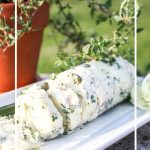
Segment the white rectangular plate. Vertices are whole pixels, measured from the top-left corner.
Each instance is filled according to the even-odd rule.
[[[45,150],[75,150],[73,149],[80,150],[86,150],[90,148],[90,150],[103,149],[104,149],[116,142],[130,133],[134,131],[134,123],[135,125],[134,116],[134,109],[133,105],[128,102],[124,102],[114,107],[103,114],[93,121],[89,123],[88,123],[81,128],[77,128],[75,131],[68,135],[63,135],[57,138],[45,142],[42,149]],[[14,91],[13,91],[0,95],[0,107],[13,103],[14,103],[15,100]],[[143,111],[138,109],[137,114],[138,112],[138,118],[137,122],[138,122],[137,126],[140,127],[150,121],[150,112]],[[20,91],[19,89],[18,92]]]
[[[72,134],[68,135],[64,135],[56,139],[51,140],[47,142],[43,148],[43,150],[50,150],[51,148],[57,150],[85,150],[89,149],[91,150],[104,149],[116,142],[130,133],[134,131],[134,107],[128,102],[124,102],[120,104],[109,110],[100,116],[95,120],[83,126],[82,129],[79,128],[75,130]],[[138,127],[139,127],[150,121],[150,113],[138,110],[138,117],[139,115],[138,123]]]

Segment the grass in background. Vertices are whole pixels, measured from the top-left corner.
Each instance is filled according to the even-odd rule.
[[[138,49],[137,54],[138,67],[139,71],[144,73],[146,68],[149,63],[150,65],[150,1],[148,0],[141,0],[140,3],[141,3],[143,7],[141,16],[140,17],[138,26],[144,28],[144,31],[139,34],[137,38],[138,41],[137,48]]]
[[[39,73],[44,73],[57,72],[57,69],[53,67],[54,63],[56,59],[56,53],[58,49],[58,43],[60,43],[63,39],[64,37],[58,33],[52,31],[50,24],[49,24],[44,33],[43,44],[42,43],[41,53],[39,61],[38,70]],[[89,10],[87,6],[86,1],[80,1],[72,0],[71,3],[73,3],[73,12],[76,18],[80,23],[83,30],[84,31],[90,33],[98,32],[98,35],[103,35],[107,36],[107,35],[111,36],[112,32],[115,27],[114,26],[110,26],[108,22],[100,24],[101,25],[96,26],[95,20],[91,19]],[[138,57],[141,65],[139,65],[140,71],[144,65],[145,67],[149,60],[150,63],[148,56],[148,51],[144,49],[142,50],[145,51],[141,53],[147,57],[146,61],[145,62],[145,56],[143,60],[142,57]],[[112,9],[118,10],[119,6],[120,6],[121,0],[114,0],[116,1],[112,1],[113,8]],[[142,25],[140,22],[140,26],[142,27],[146,27],[145,26],[142,21],[146,13],[147,13],[148,16],[148,11],[145,12],[144,8],[142,14],[140,21],[142,22]],[[55,15],[55,13],[56,11],[54,6],[51,6],[51,15]],[[67,51],[73,51],[73,47],[72,45],[68,47],[67,46]],[[142,33],[140,33],[139,37],[143,36],[144,37],[146,36],[145,31]],[[150,2],[145,0],[146,5],[150,4]],[[129,43],[133,45],[133,42],[131,42]],[[139,47],[143,47],[143,43],[142,46],[140,45]],[[145,38],[144,38],[142,42],[141,42],[142,44]],[[147,21],[148,21],[148,19],[144,20]],[[132,39],[131,41],[133,41],[133,36]]]

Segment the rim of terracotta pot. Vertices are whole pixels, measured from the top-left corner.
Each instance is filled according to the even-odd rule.
[[[14,10],[15,4],[12,2],[8,2],[10,3],[4,3],[0,4],[0,7],[1,5],[4,9],[4,13],[2,11],[2,14],[0,14],[1,17],[3,17],[3,13],[4,15],[6,10],[7,12],[7,8],[9,11],[10,7],[12,9],[13,8]],[[44,0],[42,4],[34,11],[32,12],[31,17],[31,21],[33,19],[34,21],[34,16],[38,13],[39,9],[42,9],[43,5],[47,5],[44,3],[47,3],[49,5],[47,1],[45,0]],[[41,26],[39,29],[39,30],[42,29],[47,26],[48,23],[44,23],[46,24],[42,26],[44,27]],[[34,25],[34,26],[31,30],[33,29],[34,31],[34,28],[38,30],[38,28],[36,28],[35,22]],[[27,4],[29,4],[27,3],[31,0],[27,0],[27,1],[23,3]],[[19,15],[19,11],[18,9],[18,13]]]
[[[1,3],[0,6],[3,7],[4,11],[6,11],[9,9],[14,9],[15,8],[15,4],[12,2],[8,3]],[[2,14],[3,14],[3,10],[2,13],[1,15],[0,13],[0,16],[3,16]],[[5,13],[6,12],[4,12],[4,13]]]
[[[1,5],[6,7],[15,6],[14,2],[11,2],[3,3],[3,1],[0,5]],[[28,0],[25,2],[23,3],[28,3],[29,0]]]
[[[16,6],[15,5],[13,2],[9,2],[7,3],[1,3],[0,5],[5,6],[5,8],[12,6]]]

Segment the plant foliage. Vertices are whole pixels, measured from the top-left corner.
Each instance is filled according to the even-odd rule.
[[[30,1],[22,0],[17,0],[18,14],[17,18],[17,22],[18,28],[17,30],[18,34],[17,33],[18,40],[25,32],[29,32],[32,28],[31,27],[31,21],[34,14],[39,7],[43,4],[44,0],[28,0]],[[3,10],[3,6],[4,0],[3,3],[0,4],[0,38],[0,48],[3,48],[1,49],[6,50],[9,46],[13,46],[15,43],[15,29],[13,24],[13,26],[6,23],[6,20],[4,14],[3,16],[1,15],[4,9]],[[15,14],[13,13],[10,19],[14,24],[15,21]],[[7,1],[7,3],[9,2],[14,3],[13,1]]]
[[[121,2],[119,11],[111,11],[112,1],[110,0],[106,0],[105,3],[101,3],[95,0],[87,0],[88,6],[90,10],[91,17],[94,18],[94,17],[98,19],[95,20],[97,25],[98,25],[106,21],[109,21],[110,25],[115,24],[116,28],[113,32],[113,36],[107,37],[105,37],[101,35],[98,39],[94,37],[83,47],[83,45],[80,45],[80,49],[77,45],[78,51],[73,54],[69,55],[70,54],[60,51],[57,55],[57,60],[55,63],[55,67],[57,67],[61,69],[61,70],[65,70],[69,68],[91,60],[100,60],[109,63],[113,63],[113,60],[114,62],[116,56],[121,56],[133,63],[134,61],[134,52],[133,47],[128,47],[128,42],[129,36],[133,35],[134,29],[134,5],[133,1],[129,0],[124,0]],[[141,8],[138,4],[139,8],[135,11],[137,12],[136,17],[140,15]],[[67,36],[68,40],[66,41],[74,42],[71,36]],[[81,41],[87,43],[87,39],[85,38]],[[52,24],[55,25],[55,29],[57,30],[57,24]],[[59,24],[61,26],[61,30],[63,30],[63,25]],[[69,30],[64,30],[65,34]],[[84,32],[80,31],[80,33],[86,34]],[[76,20],[72,20],[72,22],[76,22]],[[81,37],[86,37],[86,35],[85,35]],[[57,18],[55,20],[57,23]],[[79,26],[79,23],[76,24]],[[59,0],[59,3],[61,3]]]
[[[98,35],[93,36],[88,34],[89,33],[83,31],[80,24],[76,19],[72,13],[72,7],[68,1],[58,0],[49,0],[50,4],[57,6],[57,12],[55,16],[51,18],[50,23],[52,28],[66,37],[65,41],[63,43],[60,47],[64,47],[70,43],[74,44],[76,49],[75,53],[71,54],[61,51],[57,52],[57,60],[55,63],[55,67],[59,67],[62,71],[69,68],[91,60],[100,60],[109,63],[113,63],[116,56],[120,55],[130,61],[134,63],[134,52],[133,47],[128,47],[128,40],[129,36],[133,35],[134,27],[134,18],[135,16],[139,17],[141,12],[141,7],[139,6],[137,10],[136,9],[137,15],[134,14],[134,4],[133,0],[124,0],[121,2],[119,10],[115,11],[111,11],[112,4],[112,0],[106,0],[103,2],[95,0],[86,0],[87,6],[89,9],[90,15],[95,21],[98,26],[104,22],[108,21],[110,25],[115,24],[116,28],[113,32],[112,36],[109,37],[99,36],[99,38],[96,38]],[[18,27],[18,39],[24,34],[22,33],[28,32],[32,29],[31,24],[32,18],[37,9],[43,4],[44,0],[30,0],[26,1],[22,0],[17,0],[17,2],[19,13],[17,17]],[[0,22],[1,22],[0,35],[0,47],[5,49],[9,46],[14,45],[14,27],[10,27],[10,26],[6,24],[5,19],[1,17]],[[0,13],[2,13],[3,9],[2,5],[0,5]],[[14,21],[14,14],[12,14],[11,20]],[[144,29],[140,28],[136,32],[140,32]]]

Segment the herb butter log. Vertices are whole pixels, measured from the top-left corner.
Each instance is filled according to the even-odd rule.
[[[111,63],[113,64],[106,63],[99,61],[92,61],[88,63],[84,64],[68,70],[57,75],[53,81],[54,82],[49,82],[49,88],[48,93],[50,94],[54,84],[58,85],[58,87],[63,86],[67,89],[70,89],[74,91],[78,96],[82,102],[82,122],[83,124],[90,121],[94,119],[99,115],[110,108],[126,99],[130,94],[132,87],[134,83],[134,68],[132,64],[120,57],[118,57],[115,62]]]
[[[112,64],[101,62],[103,61],[93,61],[77,66],[59,74],[53,78],[49,79],[40,87],[35,85],[32,87],[24,91],[22,95],[19,96],[18,101],[18,109],[21,114],[17,116],[19,121],[27,123],[27,125],[38,131],[43,139],[48,139],[53,138],[61,134],[65,131],[68,132],[85,123],[91,121],[96,118],[105,111],[126,99],[130,95],[132,87],[134,83],[134,68],[132,64],[120,57],[118,57]]]
[[[89,70],[94,74],[96,82],[96,94],[98,98],[99,108],[99,114],[100,114],[119,103],[126,99],[131,93],[133,85],[134,85],[134,66],[127,61],[120,57],[118,57],[115,62],[112,63],[114,64],[108,64],[103,62],[93,61],[90,63],[91,67],[89,67]]]
[[[64,123],[64,128],[66,133],[70,132],[77,127],[78,127],[82,125],[82,106],[81,101],[77,95],[76,95],[74,91],[70,89],[66,89],[66,88],[62,86],[60,87],[55,87],[54,89],[54,85],[53,83],[53,88],[49,89],[48,92],[56,107],[59,111],[63,117]]]
[[[22,94],[18,97],[17,102],[17,111],[16,116],[17,122],[23,126],[25,125],[29,127],[34,131],[38,131],[42,139],[51,139],[56,137],[64,132],[63,123],[63,119],[51,100],[45,90],[41,89],[41,87],[39,86],[33,85],[33,86],[26,90],[22,92]]]
[[[59,87],[66,87],[64,88],[69,89],[73,90],[81,101],[82,110],[81,119],[81,124],[91,121],[97,117],[99,108],[98,105],[98,100],[97,98],[95,88],[96,90],[94,83],[95,83],[94,79],[94,75],[85,67],[81,66],[78,66],[73,69],[70,69],[57,75],[54,81],[53,82],[49,82],[49,88],[48,92],[50,96],[53,88],[53,85],[57,85]],[[59,99],[56,100],[60,101]],[[54,90],[57,91],[57,89]],[[61,100],[61,97],[60,98]],[[66,100],[67,102],[67,99]]]

